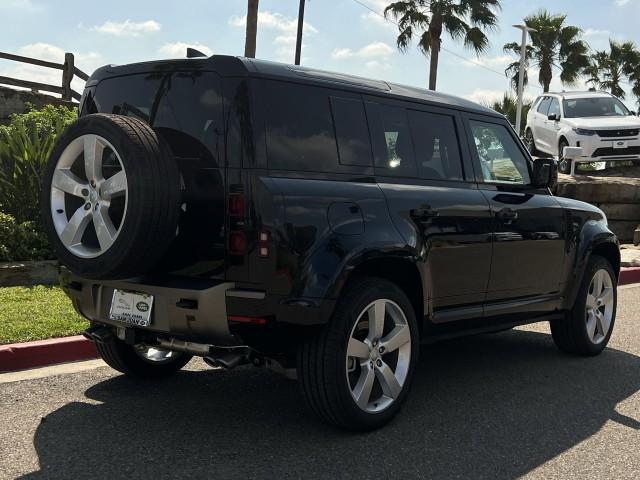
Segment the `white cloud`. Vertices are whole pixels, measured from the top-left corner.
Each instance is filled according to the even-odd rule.
[[[172,43],[164,43],[157,52],[165,58],[185,58],[187,49],[190,47],[198,50],[208,56],[213,55],[213,50],[206,45],[199,42],[188,43],[182,42],[176,42]]]
[[[272,29],[291,35],[295,35],[297,30],[297,19],[283,15],[279,13],[272,13],[268,11],[260,11],[258,14],[258,28]],[[242,16],[232,16],[229,20],[229,24],[236,27],[246,27],[246,15]],[[319,32],[313,25],[307,22],[304,22],[304,34]]]
[[[386,43],[377,41],[378,42],[373,42],[355,51],[349,48],[335,48],[331,54],[331,58],[341,60],[353,57],[372,58],[386,58],[394,53],[394,49]]]
[[[387,44],[383,42],[377,41],[378,42],[373,42],[360,49],[358,52],[358,56],[369,57],[385,57],[394,53],[394,49]]]
[[[629,3],[631,1],[629,0],[615,0],[615,4],[618,6],[623,6]]]
[[[16,52],[19,55],[57,63],[63,63],[66,50],[75,54],[75,66],[90,75],[102,62],[101,57],[97,52],[77,52],[64,49],[58,46],[42,42],[21,46]],[[11,62],[7,62],[5,68],[0,68],[0,75],[57,86],[61,86],[61,79],[62,75],[60,70],[53,69],[20,63]],[[81,93],[84,86],[84,82],[76,76],[72,83],[72,88]]]
[[[497,101],[501,101],[503,97],[505,92],[502,90],[497,90],[483,89],[477,88],[471,93],[463,96],[465,98],[474,102],[483,104],[490,103]]]
[[[461,60],[463,59],[455,60],[460,64],[472,68],[481,66],[506,68],[506,66],[514,61],[512,57],[508,55],[498,55],[500,56],[488,57],[480,57],[467,60]]]
[[[128,19],[121,22],[112,21],[110,20],[106,21],[101,25],[97,25],[91,28],[91,30],[101,33],[119,36],[124,36],[137,37],[146,34],[157,32],[161,29],[161,24],[153,20],[149,20],[140,22],[135,22]]]
[[[611,35],[609,30],[601,29],[588,28],[584,30],[584,36],[586,37],[603,36],[607,36]]]
[[[272,42],[277,47],[275,51],[275,59],[279,61],[290,62],[294,59],[295,48],[297,33],[297,19],[280,14],[267,11],[260,11],[258,14],[258,33],[263,29],[278,32],[278,34]],[[246,25],[246,15],[242,16],[232,16],[228,22],[231,26],[244,28]],[[312,35],[318,33],[318,29],[308,22],[303,22],[303,39],[308,38],[308,35]],[[305,50],[304,42],[301,49]]]
[[[377,60],[373,60],[365,62],[365,67],[371,70],[388,70],[391,66],[387,63],[381,62]]]

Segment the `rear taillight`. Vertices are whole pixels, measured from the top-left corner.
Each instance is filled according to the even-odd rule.
[[[235,191],[237,192],[230,193],[228,200],[229,229],[228,242],[228,252],[232,255],[245,255],[248,245],[246,234],[244,230],[245,224],[245,202],[244,193]],[[235,186],[236,188],[241,189],[241,186]]]

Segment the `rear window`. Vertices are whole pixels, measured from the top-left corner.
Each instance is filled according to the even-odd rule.
[[[219,164],[223,143],[223,129],[221,92],[219,76],[209,72],[167,72],[142,74],[105,79],[98,84],[94,99],[98,112],[120,114],[139,118],[162,132],[170,142],[175,154],[184,157],[213,157],[214,161]]]

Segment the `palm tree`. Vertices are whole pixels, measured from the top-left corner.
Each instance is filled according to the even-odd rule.
[[[545,10],[541,10],[537,13],[526,17],[524,21],[527,26],[536,30],[536,32],[531,32],[531,45],[526,48],[526,61],[527,67],[531,65],[539,67],[539,83],[543,86],[544,92],[548,92],[553,76],[553,67],[561,69],[560,78],[563,84],[574,84],[583,70],[589,64],[588,45],[580,39],[581,31],[578,27],[565,24],[566,15],[560,14],[552,14]],[[519,74],[519,60],[508,66],[505,72],[513,80]],[[504,44],[504,51],[513,53],[520,57],[520,44],[516,42]]]
[[[259,0],[248,0],[246,26],[245,49],[245,57],[251,58],[255,58],[256,48],[257,27],[258,15],[258,8]]]
[[[497,100],[492,102],[486,103],[485,106],[492,109],[505,116],[512,125],[515,125],[517,109],[517,99],[505,92],[501,101]],[[522,114],[523,118],[526,118],[531,106],[531,101],[525,101],[523,104]]]
[[[399,32],[397,39],[397,47],[402,53],[406,51],[414,37],[419,35],[418,46],[425,55],[430,55],[429,89],[435,90],[437,77],[439,54],[442,42],[441,38],[444,30],[454,41],[462,41],[464,45],[479,54],[487,50],[489,43],[485,31],[497,28],[497,17],[495,11],[501,7],[500,0],[404,0],[392,3],[385,8],[384,12],[385,16],[390,15],[397,21]]]
[[[633,82],[632,78],[638,69],[640,53],[636,48],[633,42],[629,42],[619,43],[610,39],[609,44],[610,48],[609,51],[597,51],[592,54],[589,65],[583,69],[583,73],[589,77],[586,83],[598,88],[608,91],[613,95],[621,99],[625,99],[625,91],[621,85],[627,77]]]

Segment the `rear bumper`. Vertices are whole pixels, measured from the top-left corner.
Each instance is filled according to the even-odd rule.
[[[151,323],[149,327],[135,327],[146,331],[224,346],[241,345],[240,340],[230,332],[227,317],[225,295],[226,291],[234,287],[234,283],[209,280],[197,280],[175,284],[169,278],[154,282],[129,280],[108,281],[83,279],[63,269],[61,280],[64,291],[71,299],[77,312],[91,321],[118,327],[131,327],[131,325],[108,318],[114,289],[119,289],[145,293],[153,295],[154,299],[151,315]]]
[[[148,332],[154,332],[163,336],[176,337],[191,341],[221,346],[231,346],[246,345],[254,333],[274,335],[281,335],[284,329],[275,327],[309,327],[326,323],[332,314],[335,304],[333,299],[317,299],[287,298],[275,295],[267,295],[262,291],[238,288],[234,282],[205,279],[194,279],[150,278],[112,281],[84,279],[63,268],[60,278],[63,289],[71,299],[78,313],[91,321],[111,326],[134,328]],[[134,326],[108,318],[114,289],[151,294],[154,298],[151,314],[151,324],[147,327]],[[265,324],[250,326],[233,323],[234,317],[264,318]]]

